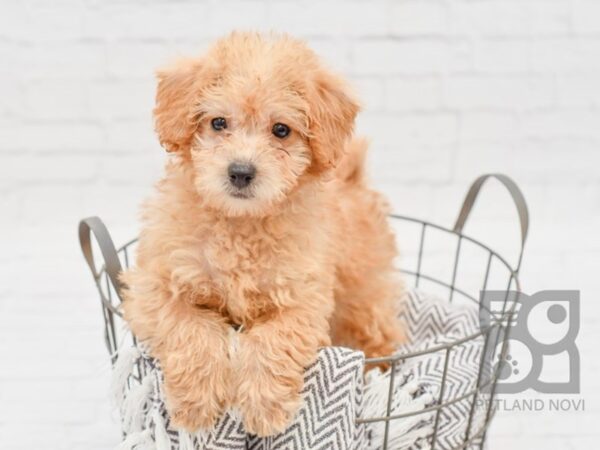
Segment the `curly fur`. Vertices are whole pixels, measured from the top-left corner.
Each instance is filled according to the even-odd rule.
[[[175,424],[188,429],[210,428],[226,408],[239,408],[248,432],[265,436],[284,430],[299,406],[304,369],[316,360],[318,347],[333,344],[360,348],[369,356],[388,355],[402,338],[394,307],[399,287],[391,265],[396,254],[394,240],[386,219],[388,208],[383,197],[366,187],[363,170],[366,142],[351,137],[358,104],[342,81],[323,67],[315,55],[301,42],[285,36],[234,33],[220,41],[203,57],[186,60],[159,72],[155,113],[156,129],[161,143],[172,155],[155,196],[145,204],[136,267],[124,273],[124,315],[136,336],[147,344],[164,369],[167,406]],[[231,161],[250,161],[258,169],[247,198],[235,198],[226,171]],[[243,325],[235,355],[229,353],[231,325]],[[289,125],[293,132],[283,140],[270,133],[275,121]],[[226,117],[228,128],[217,133],[209,126],[213,117]]]

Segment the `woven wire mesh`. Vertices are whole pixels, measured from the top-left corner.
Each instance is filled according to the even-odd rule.
[[[462,443],[451,449],[474,448],[483,449],[489,424],[494,414],[493,404],[502,361],[506,355],[510,328],[516,305],[515,297],[509,295],[510,291],[520,292],[518,273],[519,261],[515,268],[496,252],[483,243],[464,234],[429,222],[405,216],[393,215],[391,221],[396,231],[403,254],[397,269],[404,274],[406,285],[445,296],[448,302],[462,302],[478,305],[480,311],[486,308],[480,301],[480,293],[488,289],[505,290],[506,294],[501,312],[486,310],[492,319],[487,326],[482,326],[477,332],[444,345],[437,345],[431,348],[406,354],[399,353],[386,357],[365,359],[366,364],[387,362],[391,367],[386,415],[378,417],[362,417],[356,420],[360,423],[383,423],[385,428],[381,449],[388,450],[390,422],[417,415],[435,414],[433,432],[428,438],[431,449],[441,448],[437,440],[441,414],[452,405],[462,402],[468,411],[466,426],[462,433]],[[436,403],[422,410],[397,414],[392,409],[392,396],[397,378],[395,369],[401,364],[413,358],[423,357],[437,352],[444,352],[444,363],[441,384]],[[114,363],[119,348],[130,338],[135,345],[135,338],[126,332],[120,309],[120,297],[103,265],[94,277],[100,295],[105,328],[105,343]],[[476,378],[471,389],[457,397],[450,397],[446,392],[448,365],[452,350],[478,339],[483,347]],[[130,268],[137,240],[133,239],[116,250],[123,268]],[[483,402],[485,408],[484,419],[478,423],[474,420],[477,402]],[[131,378],[138,383],[144,375],[142,366],[138,366]],[[488,348],[501,349],[489,360],[485,357]]]

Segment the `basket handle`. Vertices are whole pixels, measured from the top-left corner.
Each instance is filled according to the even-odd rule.
[[[486,174],[477,178],[471,185],[464,200],[458,217],[453,228],[454,232],[461,234],[463,230],[464,226],[477,199],[482,185],[490,178],[495,178],[503,184],[509,192],[516,207],[520,222],[521,236],[521,243],[519,257],[516,269],[516,273],[519,271],[529,227],[529,215],[526,202],[522,192],[516,183],[509,177],[503,174]]]
[[[79,224],[79,238],[81,247],[83,254],[95,280],[99,280],[100,274],[95,265],[91,241],[91,234],[92,232],[100,248],[105,264],[105,270],[115,289],[120,301],[122,301],[120,290],[124,287],[119,278],[122,267],[115,247],[112,239],[105,225],[99,217],[94,216],[81,220]]]

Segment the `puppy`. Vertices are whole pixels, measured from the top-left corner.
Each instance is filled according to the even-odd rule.
[[[136,267],[124,273],[124,315],[136,337],[146,343],[163,368],[167,408],[175,425],[191,431],[210,428],[227,407],[240,410],[247,431],[264,437],[285,430],[300,405],[304,369],[315,361],[319,347],[335,344],[362,349],[368,357],[389,355],[403,337],[396,320],[395,300],[400,290],[391,265],[396,254],[393,235],[387,223],[388,206],[382,197],[368,188],[364,180],[365,141],[352,139],[353,125],[359,106],[343,82],[321,65],[316,55],[301,42],[285,36],[235,33],[217,42],[204,57],[184,61],[158,73],[158,86],[154,114],[157,134],[163,147],[173,155],[155,196],[143,206],[143,229],[140,235]],[[235,351],[231,351],[233,327],[240,327]]]

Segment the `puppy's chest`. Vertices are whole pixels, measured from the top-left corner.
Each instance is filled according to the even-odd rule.
[[[198,298],[198,303],[204,303],[211,307],[218,309],[237,323],[243,323],[255,319],[268,312],[272,307],[269,301],[270,292],[276,287],[277,281],[281,276],[281,259],[278,255],[278,247],[275,243],[258,239],[251,239],[240,236],[223,236],[215,235],[205,241],[199,250],[202,255],[201,259],[204,263],[202,269],[204,277],[198,282],[209,284],[198,291],[208,291],[209,295]]]

